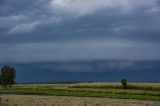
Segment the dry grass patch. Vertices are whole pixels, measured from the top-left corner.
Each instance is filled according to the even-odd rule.
[[[0,106],[160,106],[160,102],[158,101],[152,101],[136,100],[118,99],[101,98],[89,97],[76,97],[58,96],[42,96],[24,95],[0,95]]]

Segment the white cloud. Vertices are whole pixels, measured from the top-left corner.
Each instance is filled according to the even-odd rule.
[[[40,23],[38,21],[36,22],[23,24],[20,24],[10,29],[8,33],[24,33],[29,32],[35,29]]]
[[[83,15],[91,14],[97,11],[107,9],[116,8],[120,6],[125,5],[125,7],[130,7],[128,1],[124,0],[120,0],[116,2],[114,1],[116,0],[87,0],[88,1],[84,0],[52,0],[51,5],[52,3],[53,8],[64,12],[68,12],[73,13],[79,16],[80,14],[80,16]],[[127,2],[124,2],[125,1]]]
[[[137,8],[145,7],[149,7],[155,5],[157,2],[157,0],[148,0],[150,1],[142,0],[52,0],[51,3],[52,8],[59,12],[69,13],[67,12],[75,14],[79,16],[84,15],[91,14],[98,11],[102,10],[111,9],[115,9],[122,13],[122,14],[126,13],[124,14],[128,13]]]
[[[114,10],[113,12],[120,14],[126,14],[131,12],[135,9],[145,7],[151,7],[147,10],[150,10],[150,12],[154,12],[158,10],[156,9],[160,9],[156,6],[157,4],[157,0],[147,0],[149,1],[143,0],[51,0],[51,2],[44,4],[38,5],[39,2],[37,2],[37,7],[41,9],[41,11],[38,9],[33,8],[33,11],[25,10],[19,11],[18,10],[16,15],[14,14],[13,14],[6,16],[0,16],[0,20],[1,26],[0,24],[0,29],[7,29],[9,34],[14,33],[24,33],[32,31],[39,25],[42,24],[59,23],[64,20],[68,19],[67,16],[75,17],[76,16],[82,16],[90,14],[93,14],[102,10],[106,11],[107,14],[107,10]],[[117,27],[118,28],[114,29],[118,31],[122,29],[120,29]],[[51,11],[50,9],[51,7]]]
[[[23,14],[14,15],[4,16],[0,17],[0,29],[8,29],[8,33],[7,31],[8,34],[17,33],[24,33],[32,31],[35,29],[36,29],[36,27],[43,24],[44,26],[44,24],[53,23],[59,23],[61,21],[61,17],[55,16],[50,16],[50,17],[46,15],[41,15],[36,18],[34,15],[35,14],[31,14],[25,15],[22,13]]]
[[[116,33],[118,33],[130,31],[134,30],[139,27],[137,26],[136,26],[133,24],[116,24],[118,25],[113,25],[113,28],[111,30]]]
[[[20,15],[16,15],[2,16],[0,18],[0,24],[1,22],[0,28],[9,28],[14,26],[20,23],[29,22],[27,21],[31,19],[29,17],[25,15],[19,14]]]
[[[8,32],[8,34],[19,33],[25,33],[30,32],[36,29],[38,26],[52,23],[57,24],[55,23],[60,23],[61,21],[61,17],[55,17],[57,16],[53,17],[55,16],[49,17],[45,16],[40,18],[36,20],[35,21],[34,17],[32,18],[31,16],[29,20],[28,18],[28,21],[25,21],[21,22],[21,18],[20,20],[13,20],[12,18],[13,22],[14,23],[10,23],[10,28]],[[15,22],[16,21],[18,22]]]

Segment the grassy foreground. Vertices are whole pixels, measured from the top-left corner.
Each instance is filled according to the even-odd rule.
[[[0,93],[24,94],[35,95],[46,95],[63,96],[67,96],[86,97],[95,97],[108,98],[127,99],[149,100],[153,100],[160,101],[160,92],[159,87],[160,89],[160,85],[159,83],[155,84],[151,83],[143,83],[139,84],[134,83],[130,84],[132,87],[132,89],[130,88],[126,90],[124,90],[122,89],[120,84],[118,83],[79,83],[77,84],[32,84],[16,85],[12,88],[0,88]]]

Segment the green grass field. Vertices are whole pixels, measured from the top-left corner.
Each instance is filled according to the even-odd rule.
[[[18,84],[13,86],[13,88],[0,88],[0,92],[3,93],[17,93],[35,95],[46,95],[63,96],[67,96],[86,97],[94,97],[109,98],[128,99],[148,100],[153,100],[160,101],[160,83],[129,83],[128,85],[128,89],[122,89],[121,83],[100,83],[97,82],[93,83],[86,83],[68,84]]]

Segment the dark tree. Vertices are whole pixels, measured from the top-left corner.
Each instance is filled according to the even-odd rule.
[[[1,84],[1,74],[0,76],[0,86]]]
[[[12,86],[15,82],[16,72],[14,68],[9,66],[3,66],[3,68],[1,70],[1,82],[2,86],[7,87],[7,86],[12,87]]]
[[[127,88],[127,80],[126,79],[122,79],[121,82],[124,90],[125,89]]]

